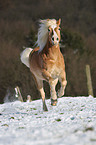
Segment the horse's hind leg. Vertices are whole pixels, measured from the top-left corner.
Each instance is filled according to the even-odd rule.
[[[57,102],[57,97],[55,87],[58,81],[58,78],[54,80],[50,80],[49,82],[50,86],[51,98],[51,105],[56,106]]]
[[[58,93],[59,98],[60,97],[64,95],[64,91],[67,84],[66,77],[66,76],[65,72],[62,72],[59,78],[60,84],[61,82],[61,87]]]
[[[43,87],[43,80],[41,80],[35,77],[35,82],[36,80],[37,87],[40,92],[42,99],[43,105],[43,109],[44,111],[48,111],[45,100],[45,93]]]
[[[39,88],[40,93],[42,98],[43,104],[43,109],[44,111],[48,111],[45,100],[45,93],[43,87],[43,86]],[[43,84],[43,81],[42,82]]]

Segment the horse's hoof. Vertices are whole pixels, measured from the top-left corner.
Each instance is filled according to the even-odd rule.
[[[46,111],[48,111],[47,106],[43,106],[43,110]]]
[[[51,104],[52,106],[56,106],[57,104],[57,99],[55,100],[51,99]]]
[[[46,112],[49,110],[46,108],[42,109]]]

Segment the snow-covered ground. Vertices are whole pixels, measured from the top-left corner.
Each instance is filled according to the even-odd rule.
[[[29,102],[31,103],[25,102],[23,103],[18,101],[9,103],[5,103],[1,105],[0,106],[0,145],[96,145],[96,99],[91,96],[87,97],[67,97],[59,98],[58,101],[58,105],[56,106],[51,106],[50,104],[50,100],[46,100],[49,111],[47,112],[43,112],[42,107],[42,101],[40,100]]]

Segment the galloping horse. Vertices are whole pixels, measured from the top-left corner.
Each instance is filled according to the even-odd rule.
[[[64,91],[67,83],[66,79],[65,66],[63,56],[61,52],[60,51],[59,45],[60,37],[60,26],[61,20],[60,18],[57,22],[55,19],[48,19],[44,20],[40,20],[40,26],[38,32],[38,37],[37,42],[36,42],[38,46],[34,49],[30,48],[26,48],[21,54],[21,61],[28,67],[29,67],[33,77],[36,83],[37,87],[40,92],[42,98],[43,104],[43,109],[44,111],[48,111],[45,100],[45,93],[43,87],[43,80],[47,81],[48,82],[50,86],[51,100],[51,105],[55,106],[57,103],[57,97],[55,89],[55,87],[58,81],[59,80],[61,84],[61,87],[58,93],[59,98],[60,97],[64,95]]]

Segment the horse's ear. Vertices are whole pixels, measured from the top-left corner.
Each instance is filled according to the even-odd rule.
[[[61,19],[60,18],[57,22],[58,27],[61,23]]]

